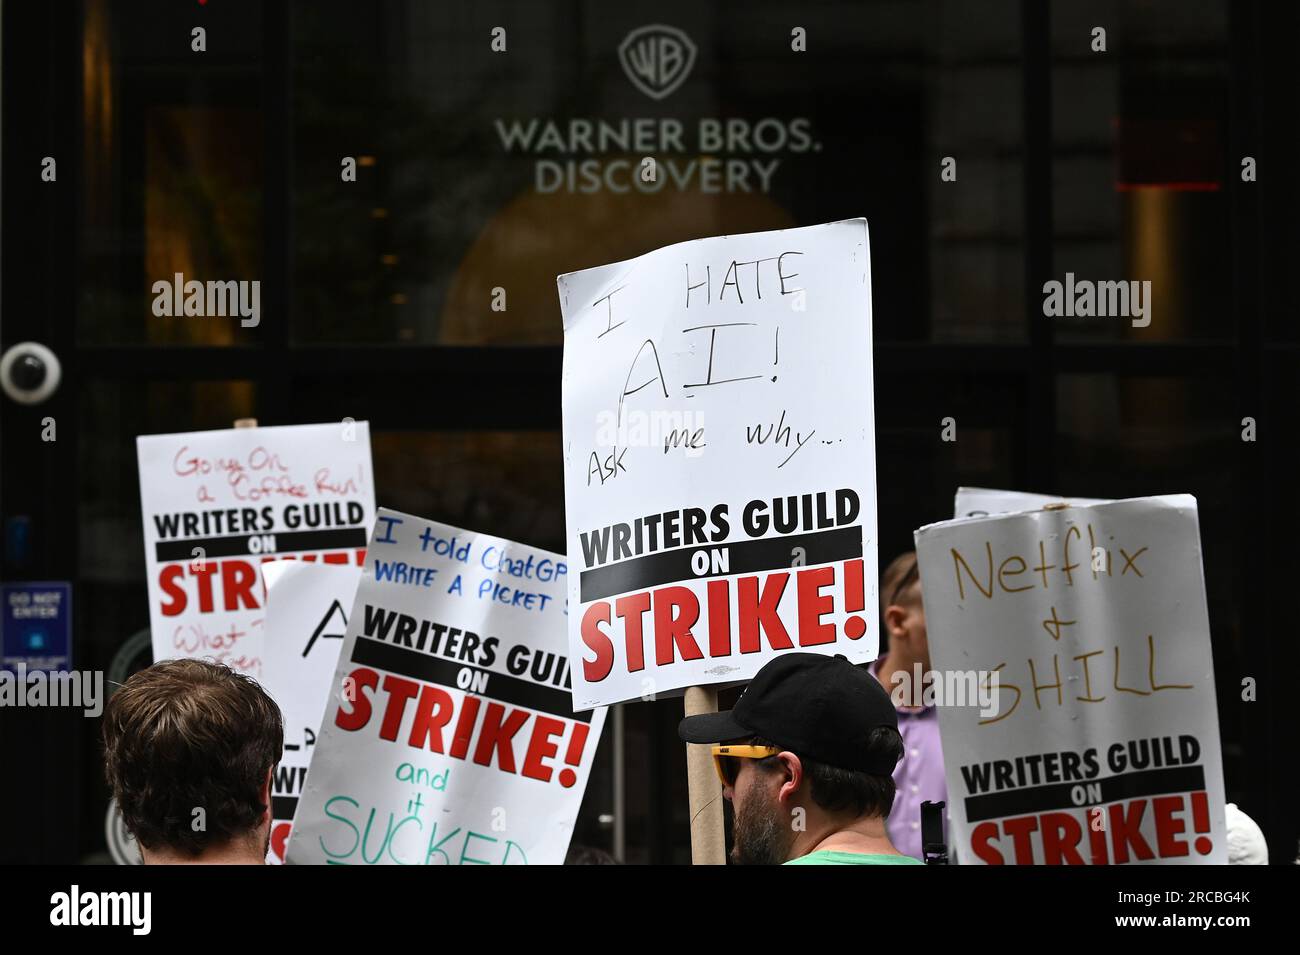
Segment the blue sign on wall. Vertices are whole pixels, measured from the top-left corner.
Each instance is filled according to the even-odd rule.
[[[70,584],[66,582],[0,583],[0,647],[2,651],[0,666],[13,671],[21,661],[29,672],[37,670],[47,671],[68,670],[71,665],[71,623],[72,601]]]

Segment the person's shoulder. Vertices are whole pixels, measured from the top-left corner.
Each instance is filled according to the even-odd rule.
[[[899,865],[924,865],[924,862],[911,856],[905,855],[881,855],[876,857],[876,864]]]
[[[898,854],[868,854],[826,850],[821,850],[787,861],[784,865],[922,865],[921,861],[910,856]]]

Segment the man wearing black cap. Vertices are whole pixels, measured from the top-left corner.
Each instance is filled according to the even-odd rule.
[[[734,807],[733,861],[742,864],[922,864],[894,849],[884,824],[896,792],[891,774],[902,753],[896,710],[885,689],[871,675],[838,656],[795,652],[779,655],[758,672],[730,712],[687,717],[679,726],[679,736],[688,743],[711,744],[724,795]]]

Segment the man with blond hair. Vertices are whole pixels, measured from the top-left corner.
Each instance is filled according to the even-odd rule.
[[[936,708],[923,702],[925,685],[930,678],[931,664],[919,569],[915,552],[909,550],[895,558],[882,573],[880,589],[882,632],[889,642],[881,647],[881,656],[868,667],[891,695],[898,712],[898,728],[904,744],[903,754],[892,774],[897,793],[887,819],[890,839],[901,852],[918,859],[924,859],[921,825],[922,802],[947,802],[945,770]]]

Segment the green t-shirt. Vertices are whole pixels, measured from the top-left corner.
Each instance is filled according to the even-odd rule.
[[[923,864],[920,860],[904,855],[854,853],[830,850],[821,850],[787,861],[783,865],[919,865]]]

